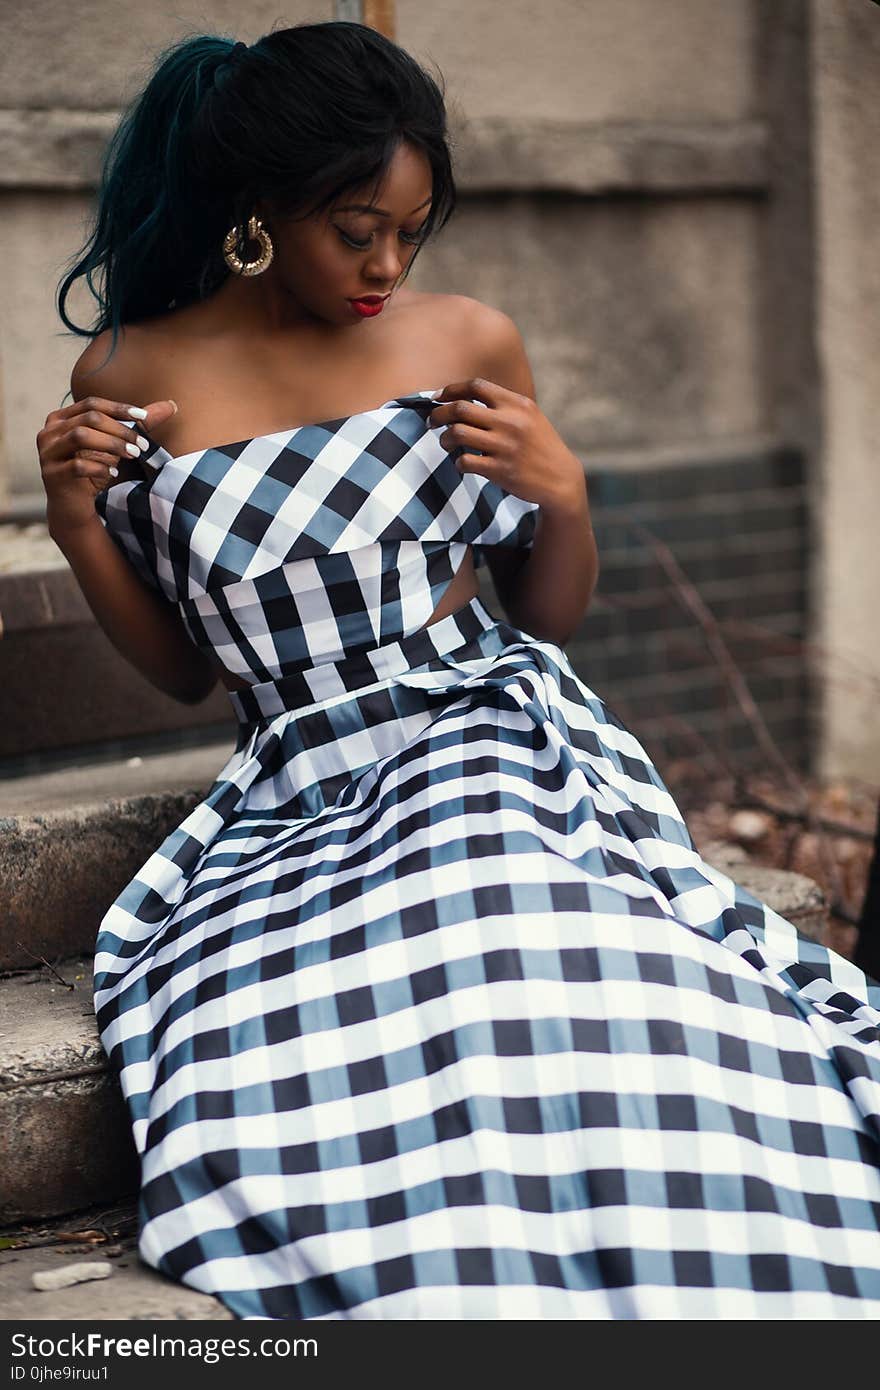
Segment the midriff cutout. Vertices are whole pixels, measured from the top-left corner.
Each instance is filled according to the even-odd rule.
[[[417,630],[421,630],[446,616],[478,595],[479,585],[473,563],[473,553],[472,546],[468,545],[464,559],[443,594],[441,599],[425,624]],[[254,683],[236,675],[221,667],[219,674],[221,683],[228,689],[235,690],[251,688]]]

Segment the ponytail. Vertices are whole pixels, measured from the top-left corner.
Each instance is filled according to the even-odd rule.
[[[111,327],[111,356],[123,325],[162,314],[208,296],[230,273],[222,257],[222,241],[232,225],[245,226],[255,200],[262,198],[284,216],[326,208],[343,193],[381,179],[401,139],[423,150],[432,169],[434,199],[421,243],[448,221],[456,202],[442,90],[411,55],[370,26],[337,20],[271,31],[251,46],[216,35],[189,37],[162,52],[144,90],[125,112],[108,145],[100,177],[93,230],[57,288],[57,310],[68,331],[90,338]],[[71,286],[82,277],[99,306],[95,323],[88,329],[73,323],[65,309]]]
[[[65,276],[58,289],[57,308],[65,327],[82,336],[92,336],[111,326],[113,355],[122,324],[151,316],[185,299],[199,296],[210,213],[193,205],[187,186],[187,135],[235,46],[232,39],[195,37],[165,52],[144,90],[125,112],[108,145],[103,162],[93,231],[82,254]],[[67,296],[74,281],[82,276],[99,304],[98,322],[89,330],[72,323],[66,311]],[[93,275],[101,267],[104,273],[103,292],[96,288]]]

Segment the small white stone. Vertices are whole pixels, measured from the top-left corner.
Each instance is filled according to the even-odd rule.
[[[729,830],[737,840],[747,843],[752,843],[761,839],[770,831],[772,824],[770,817],[762,812],[746,809],[742,809],[732,814],[729,821]]]
[[[107,1261],[70,1264],[58,1269],[37,1272],[32,1275],[33,1286],[40,1291],[56,1291],[82,1282],[109,1277],[113,1272],[113,1266]]]

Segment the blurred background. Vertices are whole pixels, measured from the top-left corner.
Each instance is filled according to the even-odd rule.
[[[511,314],[527,343],[540,406],[584,461],[601,563],[599,585],[582,627],[566,648],[577,672],[641,741],[687,812],[699,844],[714,836],[776,865],[810,872],[831,893],[844,947],[865,893],[880,781],[880,485],[880,255],[880,6],[866,0],[543,0],[325,0],[321,3],[137,3],[133,0],[41,0],[18,11],[0,53],[0,600],[0,778],[22,778],[105,761],[136,769],[153,755],[203,746],[218,769],[235,742],[231,710],[221,687],[199,707],[176,706],[124,665],[92,618],[63,558],[47,537],[34,436],[68,391],[70,367],[85,345],[57,320],[53,294],[66,261],[84,242],[102,150],[123,106],[142,87],[157,51],[187,33],[216,32],[251,42],[271,28],[314,20],[357,19],[384,31],[445,78],[461,206],[451,223],[419,257],[409,282],[417,288],[472,295]],[[69,305],[78,322],[92,322],[93,305],[82,292]]]

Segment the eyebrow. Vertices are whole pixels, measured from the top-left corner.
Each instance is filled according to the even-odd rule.
[[[376,214],[387,218],[392,216],[391,212],[370,205],[360,204],[351,204],[336,207],[334,212],[353,211],[359,211]],[[425,200],[409,213],[405,216],[411,216],[432,201],[433,194],[430,194]]]

